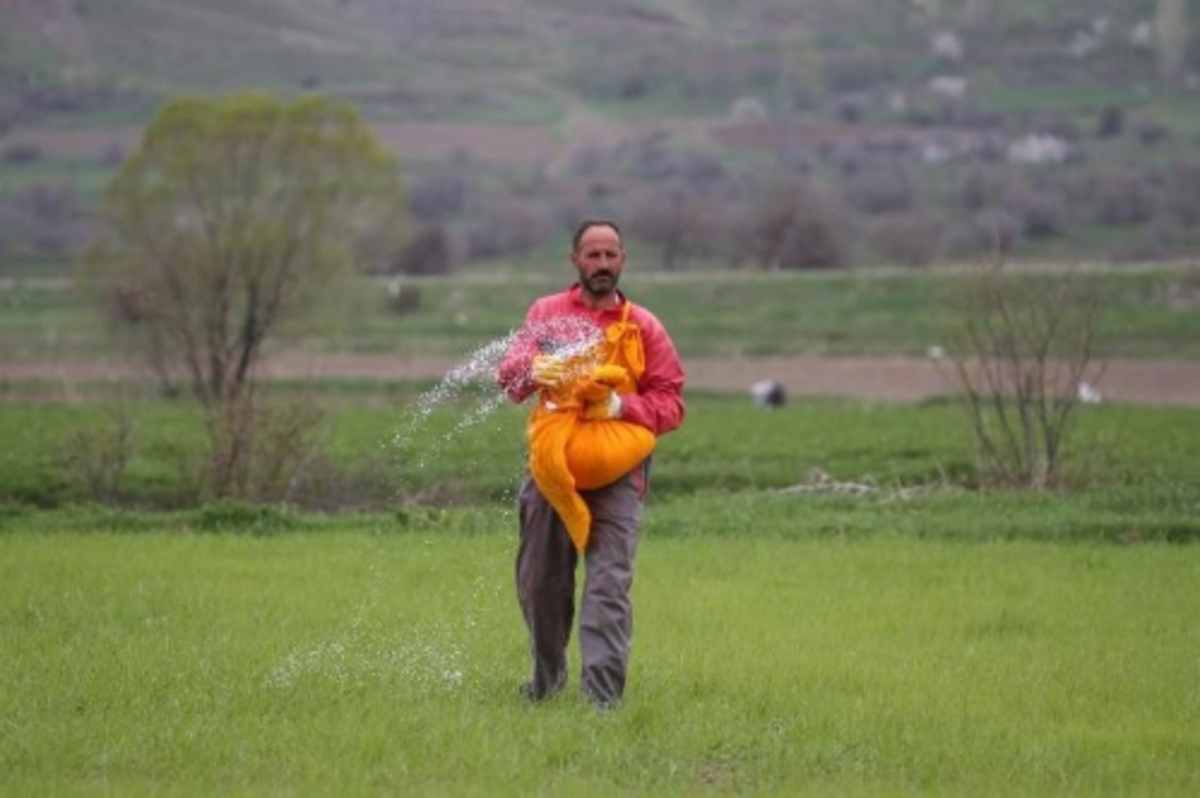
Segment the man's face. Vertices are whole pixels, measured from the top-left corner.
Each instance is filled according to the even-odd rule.
[[[580,284],[587,293],[595,297],[605,297],[612,293],[617,287],[625,260],[625,255],[619,236],[615,230],[606,226],[596,226],[588,229],[583,235],[576,250],[572,253],[571,258],[579,273]]]

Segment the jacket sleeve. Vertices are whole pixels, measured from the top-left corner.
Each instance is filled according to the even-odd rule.
[[[683,367],[674,345],[665,329],[656,318],[649,316],[638,323],[641,330],[646,366],[638,385],[637,393],[622,397],[622,418],[648,428],[658,437],[679,428],[686,413],[682,394],[685,378]]]
[[[521,327],[514,335],[499,364],[496,374],[496,384],[511,400],[517,403],[523,402],[537,390],[530,373],[532,360],[537,353],[537,341],[531,330],[539,315],[539,305],[536,303],[531,306]]]

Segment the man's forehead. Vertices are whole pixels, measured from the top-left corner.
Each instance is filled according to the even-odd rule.
[[[590,228],[584,232],[580,239],[580,248],[599,246],[611,246],[620,244],[620,237],[614,229],[607,226],[599,225]]]

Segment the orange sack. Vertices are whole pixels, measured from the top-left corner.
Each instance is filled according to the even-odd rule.
[[[600,386],[624,395],[636,391],[636,380],[644,368],[640,338],[636,326],[628,321],[628,301],[624,319],[610,326],[600,349],[575,358],[572,366],[576,377],[553,391],[543,389],[530,418],[528,429],[530,473],[541,492],[562,520],[577,550],[584,552],[590,535],[591,513],[578,491],[601,488],[616,481],[633,469],[653,452],[656,441],[654,434],[641,425],[619,419],[594,420],[585,418],[580,394],[586,395]],[[588,367],[599,360],[603,365]]]

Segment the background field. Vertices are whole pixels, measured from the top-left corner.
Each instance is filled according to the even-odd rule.
[[[634,259],[625,278],[628,294],[668,324],[682,354],[693,359],[810,355],[817,356],[926,355],[930,346],[942,344],[956,316],[950,288],[970,279],[980,265],[959,270],[912,273],[871,270],[823,274],[758,274],[704,273],[674,276],[643,269]],[[340,294],[325,293],[307,326],[284,330],[275,350],[463,359],[512,332],[535,295],[564,288],[572,277],[565,258],[537,274],[520,273],[521,263],[499,264],[491,277],[408,280],[416,295],[415,305],[399,313],[390,308],[387,281],[363,279],[346,286]],[[1188,262],[1129,269],[1084,271],[1086,281],[1094,286],[1102,304],[1096,327],[1096,355],[1102,358],[1193,360],[1200,356],[1200,269]],[[5,347],[5,363],[122,359],[120,344],[105,324],[102,303],[65,281],[13,280],[1,290],[0,343]],[[1089,267],[1065,262],[1022,277],[1017,264],[1014,278],[1050,288],[1069,270]]]

